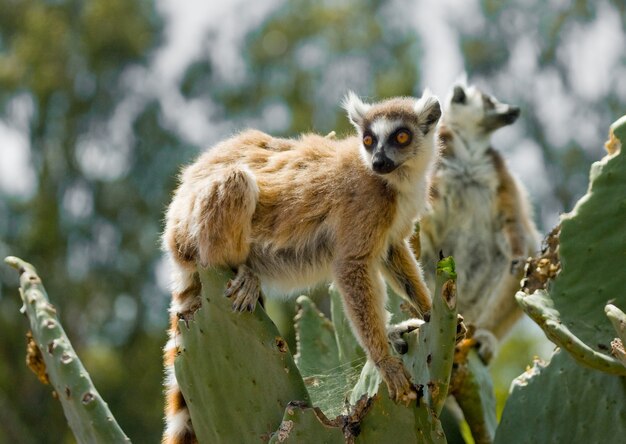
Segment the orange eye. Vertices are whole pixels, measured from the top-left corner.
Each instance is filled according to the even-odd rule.
[[[401,145],[408,143],[410,139],[410,134],[406,131],[401,131],[397,133],[396,138],[396,142]]]
[[[373,137],[369,135],[365,135],[363,139],[363,144],[368,147],[372,145],[373,143]]]

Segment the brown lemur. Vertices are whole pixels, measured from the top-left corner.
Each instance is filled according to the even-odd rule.
[[[439,101],[427,90],[421,98],[395,98],[372,104],[363,103],[353,92],[347,95],[343,105],[358,135],[341,139],[306,133],[297,139],[281,139],[250,129],[212,147],[182,171],[179,185],[167,211],[163,245],[172,260],[174,270],[170,338],[165,348],[167,398],[165,443],[181,442],[194,437],[190,418],[173,370],[178,332],[178,320],[192,313],[199,305],[200,285],[196,267],[229,267],[237,272],[225,292],[235,311],[254,310],[261,291],[267,296],[291,294],[321,282],[333,280],[340,293],[355,336],[380,372],[392,399],[405,402],[416,397],[415,389],[400,358],[391,354],[387,334],[386,290],[383,278],[422,315],[431,309],[431,299],[419,266],[408,245],[415,221],[425,208],[429,187],[429,178],[435,159],[435,128],[441,114]]]
[[[457,266],[458,306],[466,324],[475,326],[480,356],[488,363],[495,352],[498,342],[510,329],[522,313],[513,296],[519,288],[525,259],[536,251],[538,246],[538,234],[532,219],[531,209],[525,189],[509,170],[501,154],[491,146],[490,139],[493,132],[516,121],[520,113],[520,108],[502,103],[473,86],[456,84],[450,94],[438,130],[441,154],[432,179],[431,208],[420,222],[421,261],[427,277],[434,276],[434,266],[440,251],[454,257]],[[430,289],[435,282],[427,280]]]

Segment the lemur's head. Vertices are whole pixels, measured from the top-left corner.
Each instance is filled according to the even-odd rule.
[[[394,98],[371,104],[363,103],[354,93],[349,92],[344,101],[343,105],[347,112],[350,120],[356,129],[361,140],[361,151],[363,159],[374,172],[384,175],[409,168],[427,167],[434,155],[434,146],[433,141],[434,129],[441,115],[441,109],[437,98],[427,89],[420,99],[405,97]]]
[[[467,86],[463,84],[456,84],[449,96],[448,106],[445,112],[444,122],[455,130],[466,133],[468,137],[487,137],[497,129],[514,123],[520,115],[520,108],[500,102],[495,98],[485,93],[474,86]]]

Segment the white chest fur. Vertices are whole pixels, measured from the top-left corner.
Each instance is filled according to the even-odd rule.
[[[423,262],[428,273],[433,272],[439,250],[445,255],[453,255],[457,264],[460,308],[470,321],[477,318],[480,305],[476,304],[477,299],[488,297],[508,264],[508,245],[504,236],[496,204],[498,181],[494,165],[489,157],[485,154],[468,159],[444,158],[436,173],[438,198],[434,200],[432,209],[426,217],[434,230],[433,237],[423,241]]]
[[[426,206],[427,186],[427,182],[423,179],[411,187],[398,192],[397,213],[390,232],[390,239],[392,242],[401,241],[412,233],[414,224],[419,217],[423,214]]]

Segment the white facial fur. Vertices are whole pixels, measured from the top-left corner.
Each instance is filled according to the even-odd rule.
[[[445,123],[465,137],[475,140],[488,137],[481,128],[481,123],[484,117],[484,109],[481,92],[474,86],[469,87],[461,85],[464,88],[466,97],[466,102],[462,104],[452,103],[453,91],[450,92],[447,99],[448,108],[445,112],[444,119]]]
[[[375,138],[375,144],[367,148],[361,143],[361,155],[365,163],[378,173],[386,175],[405,165],[411,169],[418,168],[413,173],[421,174],[422,169],[421,164],[428,164],[432,156],[432,135],[440,114],[440,108],[437,98],[427,89],[419,100],[411,98],[397,98],[371,105],[363,103],[354,93],[349,92],[343,104],[348,113],[349,118],[362,139],[367,133]],[[406,145],[399,145],[393,140],[396,132],[401,129],[406,129],[411,135],[411,141]],[[385,171],[376,167],[377,159],[380,163],[381,155],[384,160],[385,166],[389,166],[391,170]],[[406,170],[401,176],[408,174]]]

